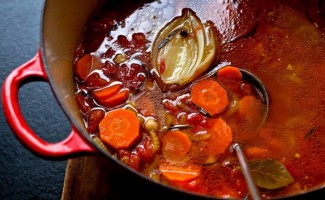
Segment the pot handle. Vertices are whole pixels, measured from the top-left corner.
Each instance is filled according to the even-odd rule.
[[[2,95],[3,108],[6,119],[13,132],[16,136],[28,149],[41,156],[55,158],[65,156],[76,153],[87,152],[97,152],[94,146],[79,133],[73,125],[70,135],[65,140],[55,143],[49,143],[43,140],[39,137],[36,134],[29,126],[26,122],[20,110],[18,99],[18,89],[24,84],[33,81],[31,78],[38,78],[44,81],[48,81],[48,78],[42,66],[41,53],[40,50],[36,55],[36,56],[10,73],[3,84]]]

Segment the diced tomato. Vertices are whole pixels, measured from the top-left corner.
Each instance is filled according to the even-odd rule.
[[[86,82],[87,87],[93,88],[94,87],[102,87],[109,84],[109,81],[106,79],[101,78],[99,74],[97,73],[93,73],[91,74],[87,77]]]

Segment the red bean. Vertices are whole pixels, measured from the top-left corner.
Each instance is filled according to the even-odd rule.
[[[142,54],[138,56],[137,55],[137,59],[139,59],[143,64],[144,65],[148,67],[149,68],[151,67],[149,67],[151,64],[151,58],[150,53],[146,52],[142,52]]]
[[[105,115],[105,111],[101,109],[94,109],[90,111],[88,118],[88,125],[87,129],[89,133],[93,133],[97,132],[98,128],[98,125],[102,119],[103,119]]]
[[[149,137],[145,138],[142,144],[138,145],[136,150],[141,159],[141,162],[144,163],[148,163],[153,161],[153,156],[154,152],[153,145]]]
[[[76,101],[79,107],[82,112],[83,113],[87,113],[90,109],[91,104],[89,98],[80,93],[78,93],[75,95]]]
[[[199,125],[205,127],[208,125],[207,120],[207,118],[201,114],[199,113],[192,113],[188,115],[187,116],[187,123],[189,123],[191,125]]]
[[[132,152],[130,156],[130,158],[128,164],[128,165],[136,170],[138,170],[140,166],[140,157],[136,152]]]
[[[124,87],[130,88],[132,90],[138,89],[142,84],[144,80],[145,72],[142,66],[137,64],[131,64],[131,66],[127,66],[126,64],[122,64],[116,73],[116,77],[122,82]],[[138,74],[141,74],[139,77]]]
[[[108,48],[106,52],[104,53],[102,57],[105,58],[112,58],[115,54],[115,50],[111,49],[113,48]]]
[[[134,46],[139,47],[143,47],[147,42],[146,36],[142,33],[134,33],[132,36],[132,41],[131,41]]]
[[[109,61],[106,61],[104,67],[102,69],[105,75],[110,75],[114,74],[117,70],[117,66],[116,64]]]
[[[130,46],[130,43],[126,36],[122,35],[119,35],[117,38],[117,45],[118,43],[121,47],[126,48]]]
[[[119,150],[118,152],[118,156],[121,161],[133,168],[137,170],[139,169],[140,163],[140,156],[135,152],[131,152],[127,150]]]

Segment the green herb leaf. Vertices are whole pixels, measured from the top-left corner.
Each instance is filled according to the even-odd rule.
[[[248,162],[252,176],[253,179],[256,185],[262,188],[269,189],[276,189],[287,186],[295,181],[284,165],[277,161],[270,159],[260,159],[258,160],[254,160],[248,161]]]

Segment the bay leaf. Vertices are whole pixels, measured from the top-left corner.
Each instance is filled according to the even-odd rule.
[[[256,185],[262,188],[267,189],[276,189],[284,187],[294,182],[294,179],[284,165],[278,161],[270,159],[259,159],[255,160],[252,160],[248,161],[252,177]]]

